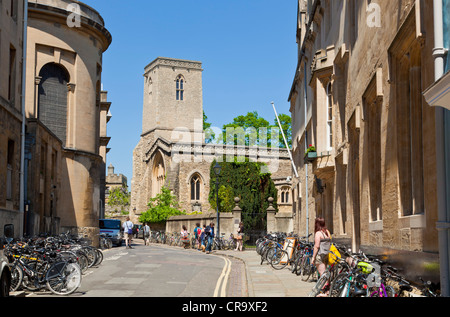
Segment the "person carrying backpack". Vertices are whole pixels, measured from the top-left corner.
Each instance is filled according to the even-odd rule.
[[[201,230],[200,223],[196,223],[196,226],[194,230],[194,237],[197,244],[197,249],[200,249],[200,240]]]
[[[133,224],[130,220],[130,217],[127,217],[126,222],[123,223],[124,237],[126,244],[126,248],[132,248],[131,246],[131,242],[132,234]]]

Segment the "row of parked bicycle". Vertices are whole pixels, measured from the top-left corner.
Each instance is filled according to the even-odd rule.
[[[152,231],[149,238],[149,242],[152,243],[166,244],[171,246],[175,246],[186,247],[184,243],[181,238],[181,233],[177,232],[167,233],[163,231]],[[236,249],[236,240],[232,234],[227,238],[225,238],[225,233],[220,236],[215,236],[213,245],[211,250],[221,250]],[[194,234],[188,232],[188,239],[189,243],[187,247],[190,248],[198,248],[198,243],[196,239]]]
[[[103,252],[98,248],[91,246],[89,240],[72,236],[67,233],[56,236],[25,238],[14,240],[10,239],[4,247],[4,254],[8,259],[11,273],[10,286],[10,292],[15,292],[21,290],[33,291],[38,291],[46,289],[57,295],[68,295],[73,293],[80,287],[82,279],[82,275],[90,268],[101,264],[103,260]]]
[[[287,235],[283,233],[271,233],[257,240],[256,245],[256,251],[261,257],[261,265],[267,263],[277,270],[288,268],[294,274],[301,277],[302,281],[313,281],[314,285],[308,297],[432,297],[440,297],[439,285],[423,281],[420,277],[418,282],[412,282],[399,274],[397,269],[375,256],[367,255],[362,252],[353,253],[344,245],[335,245],[337,252],[330,251],[329,258],[333,259],[323,274],[319,276],[316,267],[312,262],[314,243],[308,241],[308,237],[299,237],[295,235]]]

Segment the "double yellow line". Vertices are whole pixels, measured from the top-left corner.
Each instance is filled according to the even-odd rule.
[[[228,258],[224,257],[223,258],[225,262],[225,265],[219,278],[217,282],[213,297],[226,297],[226,288],[228,280],[229,275],[231,271],[231,262]],[[219,291],[220,289],[220,293],[219,295]]]

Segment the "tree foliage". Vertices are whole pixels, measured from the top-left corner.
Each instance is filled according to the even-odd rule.
[[[260,116],[257,111],[253,111],[246,114],[235,117],[231,123],[223,125],[221,135],[217,136],[217,141],[214,134],[212,138],[209,133],[206,143],[210,143],[214,139],[217,144],[252,145],[272,147],[272,132],[279,134],[274,136],[278,138],[276,146],[282,148],[286,148],[285,143],[276,118],[274,118],[274,124],[271,125],[269,121]],[[279,114],[278,117],[289,147],[291,147],[292,141],[291,118],[289,115],[283,114]],[[205,131],[209,131],[212,124],[206,123],[207,116],[204,113],[204,127]],[[267,132],[265,135],[260,133],[260,128],[265,128]],[[239,133],[243,133],[243,138],[239,139],[237,135]],[[233,128],[230,130],[233,134],[227,132],[227,128]]]
[[[289,148],[293,147],[292,146],[292,131],[291,118],[289,115],[283,114],[279,114],[278,117],[280,121],[281,126],[286,138]],[[286,146],[281,132],[280,130],[279,140],[279,144],[280,148],[286,148]],[[275,116],[274,123],[278,128],[278,122]]]
[[[147,206],[150,208],[139,217],[139,221],[142,223],[146,222],[151,223],[163,223],[173,216],[182,215],[186,213],[179,210],[179,206],[175,196],[173,195],[168,187],[163,186],[160,194],[156,195],[156,197],[151,199]]]
[[[215,138],[215,134],[212,129],[211,127],[211,123],[207,122],[208,118],[204,111],[203,112],[203,129],[205,133],[205,143],[207,144],[212,142]]]
[[[127,187],[116,187],[109,190],[108,201],[107,205],[111,207],[115,207],[119,208],[122,213],[127,210],[130,204],[130,194]]]
[[[235,206],[234,201],[234,195],[233,188],[227,185],[226,185],[219,186],[218,196],[219,198],[219,212],[231,212]],[[216,204],[217,198],[215,194],[215,184],[214,186],[214,198],[210,200],[210,204],[213,209],[216,210],[217,202]]]
[[[266,211],[269,205],[268,200],[269,197],[277,198],[277,190],[273,181],[271,178],[271,174],[262,172],[262,167],[266,164],[258,162],[249,162],[248,159],[244,162],[225,162],[219,163],[222,168],[219,178],[220,188],[229,188],[229,194],[221,196],[219,191],[219,210],[235,197],[240,197],[240,206],[242,210],[242,220],[246,230],[266,230]],[[216,206],[215,200],[216,200],[215,188],[216,176],[213,168],[217,161],[211,163],[210,178],[210,186],[209,201],[212,206]],[[273,208],[277,209],[276,198]]]

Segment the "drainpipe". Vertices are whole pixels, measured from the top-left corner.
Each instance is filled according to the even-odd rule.
[[[25,177],[24,173],[25,167],[25,129],[26,125],[25,106],[26,82],[26,66],[27,36],[28,14],[28,0],[24,0],[23,17],[23,27],[22,68],[22,97],[21,101],[22,105],[22,117],[21,138],[20,181],[20,200],[19,204],[20,208],[20,224],[19,228],[20,236],[22,236],[24,232],[24,218],[25,194],[24,196],[25,188]]]
[[[441,291],[441,295],[445,297],[450,296],[450,291],[449,282],[450,278],[449,273],[449,233],[450,225],[447,213],[447,207],[446,186],[450,186],[446,183],[445,142],[446,144],[445,125],[450,123],[445,121],[444,110],[442,107],[436,107],[435,111],[436,131],[436,166],[437,180],[438,202],[438,221],[436,225],[438,233]],[[434,20],[434,34],[435,42],[433,52],[433,56],[435,60],[435,81],[439,80],[444,75],[444,61],[445,55],[443,29],[443,0],[433,0]]]
[[[306,70],[307,64],[305,60],[304,65],[304,104],[305,110],[304,114],[305,114],[304,120],[305,148],[305,153],[307,149],[308,148],[307,131],[307,80],[306,82],[307,76],[307,72]],[[305,199],[306,209],[306,235],[308,242],[309,240],[309,205],[308,207],[309,202],[308,181],[308,164],[304,164],[305,166],[305,185],[306,195]]]

